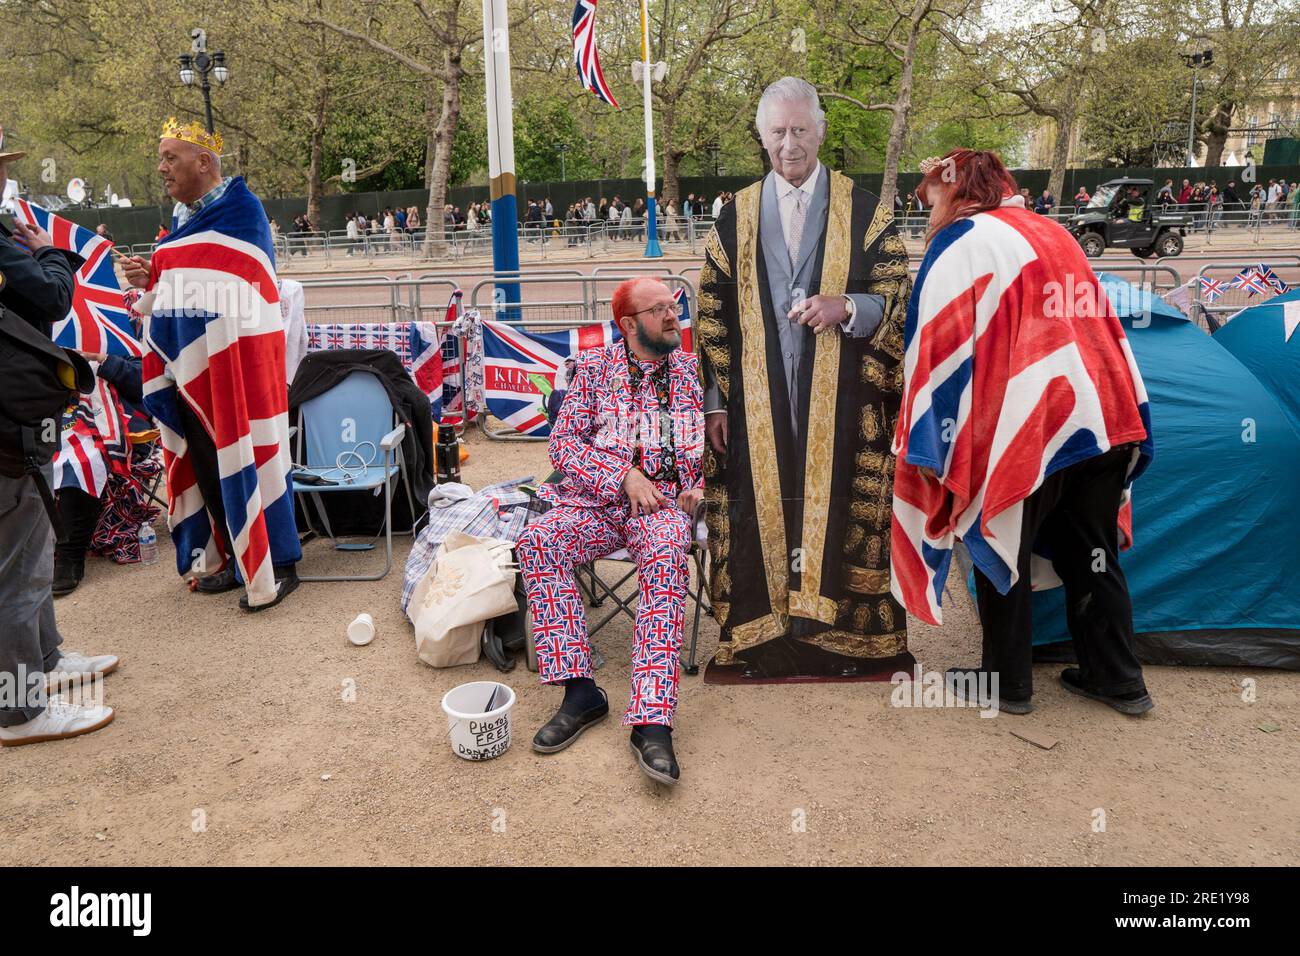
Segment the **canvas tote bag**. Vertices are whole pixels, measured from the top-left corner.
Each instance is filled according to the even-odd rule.
[[[454,530],[448,534],[429,569],[413,591],[407,612],[415,627],[417,654],[422,661],[434,667],[448,667],[476,662],[479,658],[484,622],[517,609],[514,588],[516,572],[513,567],[510,542],[492,538],[481,538]]]

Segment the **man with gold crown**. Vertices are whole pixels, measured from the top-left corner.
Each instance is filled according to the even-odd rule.
[[[755,119],[773,170],[722,208],[708,240],[701,277],[697,345],[704,384],[707,445],[704,459],[713,605],[723,638],[705,680],[865,679],[908,666],[905,612],[890,593],[889,546],[893,467],[889,445],[900,402],[904,324],[910,289],[907,255],[889,208],[845,176],[820,165],[817,155],[827,127],[815,88],[801,78],[785,77],[763,91]]]
[[[221,175],[222,137],[195,123],[182,124],[172,117],[161,131],[158,169],[169,195],[178,203],[171,233],[159,242],[149,262],[134,256],[123,265],[128,282],[147,291],[135,308],[145,316],[144,390],[146,407],[160,425],[169,493],[169,519],[180,575],[195,574],[197,591],[210,594],[245,587],[241,607],[254,612],[276,605],[297,586],[296,563],[301,557],[291,495],[284,337],[269,224],[262,205],[241,178]]]

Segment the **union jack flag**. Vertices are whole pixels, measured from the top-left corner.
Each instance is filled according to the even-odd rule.
[[[1130,482],[1141,473],[1153,454],[1147,393],[1124,332],[1105,290],[1069,233],[1057,224],[1018,207],[1005,206],[952,223],[933,238],[918,274],[905,322],[904,393],[892,449],[897,456],[891,541],[892,592],[909,611],[931,625],[941,622],[940,602],[956,538],[963,540],[977,568],[1003,594],[1017,581],[1024,500],[1052,473],[1126,443],[1140,443],[1127,475]],[[1126,548],[1131,541],[1131,518],[1127,500],[1118,518]]]
[[[410,353],[412,357],[410,373],[417,385],[430,399],[433,420],[436,424],[441,418],[443,403],[443,392],[444,372],[442,362],[442,350],[436,339],[436,330],[433,331],[433,340],[426,336],[423,326],[431,326],[431,324],[410,322]]]
[[[15,199],[15,220],[42,228],[48,232],[55,247],[76,253],[86,261],[76,271],[73,299],[69,315],[54,326],[53,337],[57,345],[86,352],[140,357],[143,350],[133,331],[128,311],[123,299],[123,290],[113,267],[111,241],[23,199]]]
[[[1203,295],[1211,303],[1228,291],[1224,289],[1222,281],[1205,276],[1200,276],[1199,279]]]
[[[290,467],[284,334],[269,226],[261,203],[236,176],[220,199],[204,208],[158,244],[151,262],[148,343],[143,369],[145,406],[160,426],[169,495],[169,522],[175,546],[179,574],[216,572],[232,559],[253,607],[271,602],[277,593],[272,566],[296,563],[301,557],[288,478]],[[182,401],[197,415],[216,447],[221,495],[226,521],[222,536],[234,552],[223,556],[196,475],[179,409]]]
[[[554,388],[556,372],[567,358],[583,349],[607,345],[622,338],[613,322],[594,323],[577,329],[550,333],[530,332],[516,326],[485,319],[482,323],[484,360],[484,396],[490,413],[523,434],[545,437],[551,433],[543,403],[543,396],[530,376],[538,376]]]
[[[582,86],[616,109],[618,104],[606,83],[600,66],[596,41],[595,20],[597,0],[577,0],[572,21],[575,66]]]

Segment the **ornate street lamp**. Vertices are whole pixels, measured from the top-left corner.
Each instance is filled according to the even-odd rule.
[[[209,55],[205,50],[200,50],[196,53],[183,54],[179,57],[180,67],[179,74],[183,85],[192,86],[197,77],[200,81],[200,87],[204,97],[206,128],[209,133],[215,132],[211,105],[209,76],[215,76],[218,83],[224,85],[230,76],[223,51],[217,51]]]

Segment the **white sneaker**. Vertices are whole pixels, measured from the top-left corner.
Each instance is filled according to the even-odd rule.
[[[99,676],[114,672],[119,666],[119,658],[112,655],[88,656],[75,652],[64,652],[52,671],[46,673],[46,688],[48,694],[54,694],[60,687],[91,682]]]
[[[46,710],[36,717],[22,724],[8,727],[0,727],[0,746],[18,746],[79,736],[102,728],[114,719],[114,709],[103,705],[88,707],[72,704],[63,697],[50,697]]]

